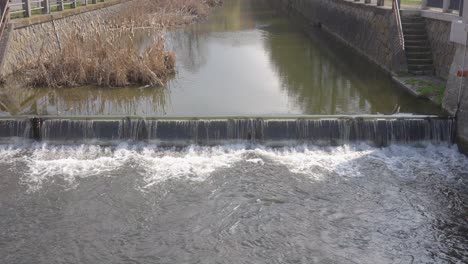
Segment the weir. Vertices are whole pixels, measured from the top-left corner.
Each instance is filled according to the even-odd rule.
[[[302,143],[322,145],[337,145],[352,142],[364,142],[378,146],[385,146],[391,144],[411,144],[420,142],[439,143],[452,143],[454,139],[455,123],[451,117],[423,116],[370,116],[326,116],[266,117],[244,118],[240,117],[212,118],[148,118],[130,117],[92,118],[40,117],[8,118],[0,119],[0,141],[4,143],[10,142],[14,139],[27,139],[53,143],[71,143],[116,144],[127,141],[136,142],[147,142],[167,146],[176,146],[193,144],[210,145],[247,142],[279,146],[291,143]]]

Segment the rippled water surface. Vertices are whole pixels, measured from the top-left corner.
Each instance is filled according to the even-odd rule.
[[[316,28],[304,28],[302,22],[294,22],[274,10],[267,0],[225,0],[223,5],[207,21],[170,32],[166,36],[169,49],[177,53],[177,76],[164,88],[109,88],[83,87],[72,89],[27,89],[10,84],[0,89],[0,116],[32,114],[62,116],[107,115],[175,116],[287,115],[308,114],[390,114],[397,105],[401,106],[401,112],[424,114],[442,114],[439,109],[427,101],[413,97],[394,84],[389,76],[348,47],[341,44]],[[137,31],[133,37],[145,45],[148,39],[147,32]]]
[[[274,148],[251,144],[165,148],[156,145],[122,143],[111,147],[92,145],[57,145],[27,142],[24,138],[19,144],[0,145],[0,263],[13,264],[97,263],[101,264],[208,263],[286,263],[363,264],[468,263],[468,159],[453,146],[437,145],[393,145],[383,149],[361,144],[326,147],[302,145]],[[208,21],[167,33],[168,46],[177,52],[178,75],[164,88],[120,88],[116,89],[88,87],[53,90],[8,86],[0,88],[0,116],[30,115],[87,116],[91,115],[190,116],[238,116],[318,114],[388,114],[398,105],[404,113],[441,114],[439,109],[426,101],[413,98],[395,86],[387,75],[317,29],[305,29],[277,13],[263,0],[227,0]],[[135,35],[144,46],[147,34]],[[74,131],[70,129],[70,135],[64,137],[69,143]],[[47,135],[64,133],[50,129]]]
[[[466,263],[468,259],[467,211],[468,191],[468,160],[451,147],[437,146],[393,146],[381,149],[362,145],[335,147],[301,146],[273,149],[257,146],[236,145],[213,147],[194,146],[180,149],[164,149],[147,145],[121,145],[117,147],[81,146],[58,146],[34,144],[19,146],[0,146],[0,258],[3,263],[329,263]]]

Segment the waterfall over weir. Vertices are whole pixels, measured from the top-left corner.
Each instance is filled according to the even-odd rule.
[[[454,138],[455,124],[453,118],[425,116],[334,116],[322,117],[309,116],[294,118],[213,118],[209,119],[155,118],[44,118],[0,119],[0,141],[8,142],[15,138],[22,138],[55,143],[84,143],[115,144],[123,141],[150,142],[168,146],[186,145],[190,144],[213,145],[225,143],[250,142],[271,145],[282,145],[291,142],[324,145],[334,145],[361,141],[380,146],[384,146],[394,143],[404,144],[421,142],[440,143],[452,143]]]

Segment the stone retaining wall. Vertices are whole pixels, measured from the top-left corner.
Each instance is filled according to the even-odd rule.
[[[397,25],[391,8],[387,7],[378,7],[374,5],[367,5],[366,4],[340,0],[278,0],[285,10],[298,12],[313,24],[319,24],[325,29],[386,70],[396,72],[404,70],[406,66],[406,61],[404,53],[399,47],[399,38]]]
[[[468,154],[468,77],[458,77],[457,72],[461,69],[466,69],[468,64],[468,54],[465,53],[465,46],[458,44],[454,44],[455,48],[455,54],[453,57],[453,62],[449,64],[450,66],[450,70],[448,75],[448,79],[443,102],[443,107],[452,114],[457,114],[457,142],[463,153]]]
[[[456,48],[454,43],[450,41],[451,22],[445,21],[426,18],[426,27],[430,43],[434,61],[433,60],[435,71],[437,76],[447,81],[450,70],[450,67],[452,63],[454,56]]]

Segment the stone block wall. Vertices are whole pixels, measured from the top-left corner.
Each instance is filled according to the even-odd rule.
[[[362,54],[386,70],[396,72],[405,69],[406,63],[404,52],[400,49],[399,42],[398,28],[394,16],[393,11],[388,7],[381,7],[348,1],[338,0],[279,0],[283,9],[297,12],[314,24],[320,24],[323,28],[342,40]]]
[[[433,56],[433,61],[436,75],[446,80],[447,80],[449,75],[450,69],[454,56],[456,48],[454,43],[450,41],[451,22],[445,21],[426,18],[426,27]]]
[[[468,64],[468,55],[465,51],[465,46],[460,44],[454,44],[455,54],[453,57],[453,62],[449,64],[450,68],[448,75],[448,79],[443,101],[443,107],[451,114],[456,114],[457,120],[457,142],[462,152],[468,155],[468,77],[458,77],[457,72],[461,69],[466,69]]]
[[[3,67],[0,72],[4,76],[11,74],[20,66],[36,60],[41,56],[46,56],[51,53],[59,51],[59,42],[62,37],[79,27],[81,31],[91,30],[93,23],[104,20],[110,15],[116,12],[120,5],[113,5],[104,8],[76,14],[56,19],[51,15],[47,20],[32,24],[12,23],[14,29],[10,36],[9,45],[3,63]]]

